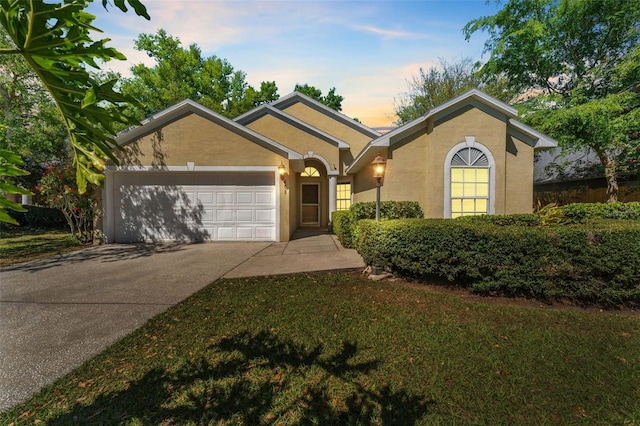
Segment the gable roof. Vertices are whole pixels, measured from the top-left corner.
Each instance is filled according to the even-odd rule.
[[[405,139],[417,133],[426,131],[426,123],[430,120],[437,120],[468,105],[479,107],[487,107],[496,113],[504,116],[509,127],[508,132],[536,149],[554,147],[558,144],[555,140],[516,120],[517,114],[516,109],[476,89],[473,89],[430,110],[426,114],[371,141],[356,157],[351,165],[345,172],[350,173],[356,172],[373,160],[378,150],[387,148],[397,142]]]
[[[120,132],[115,140],[121,145],[125,145],[155,131],[168,124],[190,114],[196,114],[249,140],[280,155],[289,159],[303,159],[303,155],[285,146],[249,129],[194,101],[187,99],[164,110],[157,113],[142,121],[140,126],[133,127]]]
[[[299,102],[357,131],[371,138],[378,138],[381,134],[375,130],[363,124],[358,122],[351,118],[299,92],[295,91],[269,104],[276,109],[283,110],[292,105]]]
[[[264,104],[234,119],[237,122],[245,126],[253,122],[266,115],[270,115],[292,126],[341,149],[349,149],[350,147],[348,143],[312,126],[285,112],[275,108],[268,104]]]

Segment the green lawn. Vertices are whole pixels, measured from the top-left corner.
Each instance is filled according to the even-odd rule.
[[[78,249],[86,246],[79,243],[69,232],[60,230],[46,230],[46,231],[21,228],[4,225],[0,229],[0,267],[9,266],[18,263],[45,257]]]
[[[561,310],[476,303],[401,282],[371,282],[355,274],[322,273],[218,281],[156,318],[21,405],[0,415],[0,424],[124,424],[129,425],[226,424],[427,424],[553,424],[640,425],[640,317],[637,313]]]

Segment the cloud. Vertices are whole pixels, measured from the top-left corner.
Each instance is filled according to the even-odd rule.
[[[345,98],[343,108],[347,115],[357,117],[369,126],[385,126],[395,120],[393,113],[394,98],[408,90],[407,81],[418,74],[420,68],[427,69],[436,66],[440,57],[450,60],[454,57],[479,55],[482,48],[482,39],[467,44],[463,39],[460,30],[474,8],[481,9],[484,2],[466,2],[463,10],[455,11],[444,1],[417,2],[339,1],[263,1],[145,0],[151,19],[147,21],[131,12],[123,13],[113,7],[106,13],[98,1],[89,6],[97,17],[96,26],[105,30],[104,36],[114,39],[111,44],[127,56],[128,61],[111,61],[107,67],[130,77],[129,67],[138,63],[152,65],[154,61],[132,47],[139,33],[155,33],[161,28],[180,40],[185,47],[193,43],[198,45],[206,57],[214,55],[228,60],[236,70],[245,71],[248,84],[258,88],[261,81],[276,81],[281,97],[292,91],[296,83],[315,85],[325,93],[332,87]]]
[[[356,26],[355,29],[368,33],[379,35],[390,38],[401,38],[422,39],[429,37],[425,34],[414,33],[402,31],[387,30],[379,28],[372,26]]]

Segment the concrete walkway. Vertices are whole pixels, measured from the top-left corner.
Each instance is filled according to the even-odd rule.
[[[255,276],[270,275],[329,270],[361,269],[365,266],[361,257],[355,250],[343,248],[336,236],[325,231],[309,230],[298,230],[289,242],[272,244],[245,261],[224,275],[224,278],[231,278]]]
[[[353,250],[344,250],[333,234],[303,232],[295,235],[289,243],[254,243],[234,242],[195,244],[115,244],[96,247],[0,269],[0,412],[23,401],[46,385],[70,371],[114,342],[142,325],[149,319],[221,277],[241,277],[340,269],[356,269],[364,267],[363,259]]]

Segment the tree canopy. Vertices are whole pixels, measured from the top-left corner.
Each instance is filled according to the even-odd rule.
[[[336,94],[336,88],[334,87],[329,90],[326,96],[323,96],[321,90],[307,84],[296,84],[294,90],[307,96],[337,111],[343,110],[341,104],[345,97]]]
[[[276,82],[262,82],[258,91],[247,83],[245,73],[236,69],[226,60],[216,56],[204,57],[200,48],[195,43],[183,48],[180,39],[170,35],[162,28],[155,34],[140,34],[135,42],[135,49],[146,52],[155,61],[155,65],[149,67],[143,64],[134,65],[131,70],[134,77],[122,80],[121,91],[137,99],[141,106],[136,115],[140,118],[159,111],[186,99],[191,99],[219,113],[231,118],[239,115],[262,103],[273,101],[278,98]]]
[[[449,63],[441,58],[439,66],[434,66],[425,71],[423,67],[419,69],[419,74],[407,80],[408,92],[401,94],[399,98],[395,100],[394,110],[398,118],[397,124],[405,124],[425,114],[433,108],[463,93],[480,85],[480,79],[476,76],[477,66],[471,58],[464,58],[459,61]]]
[[[614,78],[617,68],[634,49],[639,38],[640,9],[636,0],[509,0],[495,15],[478,18],[467,23],[463,30],[467,41],[475,31],[486,30],[489,35],[484,51],[491,55],[480,71],[483,76],[505,74],[512,86],[523,91],[537,88],[567,96],[577,97],[576,90],[585,99],[600,98],[621,90],[615,83],[622,83]]]
[[[591,149],[599,156],[608,185],[608,201],[617,201],[617,175],[624,170],[623,165],[640,157],[639,139],[640,121],[638,117],[640,82],[640,51],[638,45],[640,38],[640,8],[635,0],[510,0],[494,15],[471,20],[464,28],[465,37],[469,39],[473,33],[483,30],[490,34],[484,49],[491,55],[478,74],[483,78],[504,77],[510,88],[521,93],[523,119],[555,137],[566,150]]]

